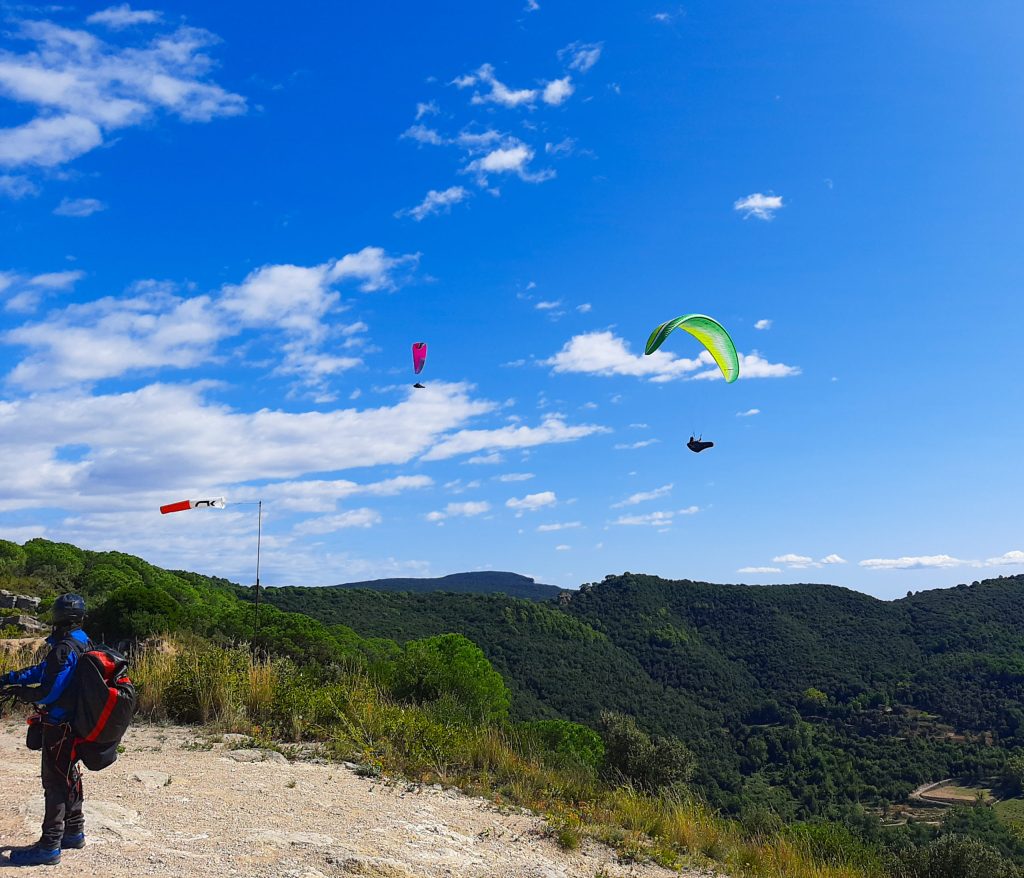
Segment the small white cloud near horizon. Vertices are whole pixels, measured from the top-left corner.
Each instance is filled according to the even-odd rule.
[[[571,521],[569,522],[562,522],[539,525],[536,530],[540,533],[555,532],[571,529],[577,529],[583,527],[582,522],[578,521]]]
[[[944,554],[927,556],[905,556],[887,559],[880,558],[866,559],[859,562],[859,566],[869,569],[879,570],[947,568],[973,565],[978,563],[963,560]]]
[[[694,505],[682,509],[659,511],[646,514],[628,515],[621,516],[611,524],[623,526],[647,526],[661,528],[666,528],[672,525],[676,516],[687,516],[697,514],[700,510],[698,506]]]
[[[757,408],[752,408],[745,411],[736,413],[736,417],[750,417],[755,416],[761,413],[761,410]]]
[[[773,323],[773,319],[760,319],[755,322],[754,327],[757,330],[766,330],[770,329]]]
[[[54,215],[67,217],[84,218],[106,209],[107,205],[95,198],[80,198],[76,199],[64,198],[53,211]]]
[[[775,212],[784,207],[782,196],[768,195],[761,193],[754,193],[734,201],[734,210],[744,213],[744,219],[754,217],[763,221],[773,220]]]
[[[762,574],[781,573],[782,569],[777,567],[763,566],[749,566],[740,568],[736,571],[739,573],[756,574]]]

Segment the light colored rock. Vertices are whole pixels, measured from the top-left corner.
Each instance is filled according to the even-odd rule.
[[[364,876],[368,878],[420,878],[408,870],[402,863],[388,858],[376,857],[357,856],[347,858],[341,864],[343,874]]]
[[[163,772],[151,770],[141,770],[132,773],[132,779],[143,784],[147,789],[154,790],[168,786],[171,782],[171,776]]]
[[[250,832],[250,838],[255,841],[261,841],[281,848],[298,847],[329,848],[334,844],[334,840],[331,836],[308,832],[289,832],[267,829]]]

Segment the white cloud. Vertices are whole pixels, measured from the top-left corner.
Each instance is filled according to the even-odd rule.
[[[63,291],[71,289],[74,285],[85,276],[85,272],[81,270],[66,270],[68,271],[46,273],[33,276],[27,281],[29,285],[46,289]]]
[[[660,440],[656,438],[651,438],[653,439],[641,440],[631,443],[626,443],[616,444],[614,447],[615,450],[632,450],[644,448],[660,442]]]
[[[538,183],[552,179],[555,175],[554,169],[546,169],[539,171],[530,171],[528,166],[534,157],[534,152],[530,147],[514,138],[509,138],[501,146],[470,162],[463,168],[462,173],[470,173],[476,176],[478,184],[482,186],[488,185],[488,174],[514,174],[525,182]]]
[[[757,330],[767,330],[771,328],[773,321],[770,319],[760,319],[755,322],[754,327]]]
[[[736,413],[736,417],[750,417],[755,416],[761,413],[759,408],[752,408],[745,411]]]
[[[521,498],[511,498],[505,502],[506,507],[515,511],[519,514],[526,512],[532,512],[536,510],[554,505],[557,501],[555,492],[551,491],[545,491],[532,494],[528,494]]]
[[[454,80],[454,84],[461,88],[468,87],[479,83],[489,86],[490,90],[483,94],[476,92],[470,101],[474,104],[496,103],[508,108],[514,108],[524,105],[531,105],[536,99],[539,92],[535,89],[511,89],[496,78],[493,65],[485,62],[474,74]]]
[[[820,563],[825,565],[838,564],[844,564],[848,562],[838,554],[832,553],[820,559]]]
[[[603,48],[603,42],[594,43],[574,42],[565,47],[558,52],[559,59],[567,63],[568,68],[584,73],[588,71],[599,61]]]
[[[319,386],[325,376],[359,364],[358,359],[325,355],[315,349],[328,338],[327,314],[337,309],[340,295],[335,286],[352,280],[364,291],[395,288],[401,272],[417,263],[417,255],[392,257],[379,248],[370,247],[318,266],[270,265],[255,270],[238,285],[226,285],[214,295],[178,296],[166,285],[142,283],[126,297],[106,297],[83,304],[75,304],[48,316],[44,322],[24,324],[1,336],[6,343],[28,347],[31,352],[9,375],[10,382],[35,390],[117,377],[133,370],[194,367],[214,357],[218,343],[249,329],[276,330],[285,334],[280,350],[286,355],[280,369],[285,374],[301,374],[310,386]]]
[[[555,547],[555,551],[567,551],[571,550],[571,546],[567,544],[560,544]]]
[[[361,508],[330,515],[309,519],[296,525],[294,529],[294,533],[307,535],[332,533],[338,530],[349,528],[369,528],[379,524],[382,520],[380,513],[370,508]]]
[[[415,119],[418,121],[424,117],[424,116],[435,115],[440,112],[439,108],[436,102],[432,100],[428,102],[417,102]]]
[[[778,573],[782,572],[781,568],[766,566],[750,566],[739,568],[737,572],[741,573],[756,574],[761,574]]]
[[[86,20],[89,24],[99,24],[104,25],[114,30],[120,30],[138,24],[147,24],[159,22],[162,18],[161,13],[151,10],[134,10],[126,3],[119,6],[110,7],[104,10],[89,15]]]
[[[880,558],[863,560],[859,562],[859,566],[875,570],[911,569],[948,568],[969,565],[976,562],[966,561],[942,554],[929,556],[904,556],[899,558],[885,559]]]
[[[448,141],[437,131],[421,124],[417,124],[412,126],[402,133],[401,138],[414,140],[418,143],[432,145],[445,145]]]
[[[464,454],[471,454],[481,451],[494,451],[517,448],[522,449],[546,444],[570,442],[595,434],[609,432],[604,426],[586,424],[569,426],[559,415],[548,415],[538,427],[512,425],[488,430],[462,430],[438,443],[424,456],[424,460],[441,460]]]
[[[527,473],[507,473],[495,477],[497,481],[505,483],[525,481],[533,479],[536,475],[533,473]]]
[[[342,479],[331,480],[311,479],[280,481],[258,486],[242,486],[235,489],[229,498],[230,502],[249,502],[261,499],[272,505],[274,509],[283,512],[328,513],[335,511],[339,501],[354,496],[371,496],[382,497],[395,496],[407,491],[427,488],[434,484],[433,479],[424,475],[400,476],[380,481],[362,484]]]
[[[792,569],[802,569],[817,566],[817,562],[811,557],[790,553],[777,556],[771,559],[775,563],[785,564]]]
[[[537,11],[541,8],[539,3],[535,0],[527,0],[527,4],[524,8],[524,11],[528,12],[532,12]]]
[[[999,557],[990,558],[985,561],[985,566],[1017,566],[1024,565],[1024,551],[1014,550],[1005,553]]]
[[[571,529],[577,529],[583,527],[582,522],[578,521],[551,523],[538,526],[536,530],[541,533],[554,532]]]
[[[669,483],[653,490],[644,492],[638,492],[633,494],[624,500],[612,505],[612,508],[620,508],[638,504],[650,500],[659,498],[668,495],[673,489],[673,484]]]
[[[464,462],[472,465],[495,465],[503,463],[504,459],[503,455],[497,452],[493,452],[488,454],[472,456]]]
[[[771,363],[760,355],[756,350],[749,354],[739,353],[740,370],[739,379],[777,378],[797,376],[801,374],[801,368],[779,363]],[[718,366],[714,367],[694,375],[693,379],[704,380],[725,380]],[[703,352],[700,358],[705,358]]]
[[[427,521],[438,522],[453,517],[474,517],[490,511],[491,505],[486,501],[467,501],[467,502],[448,503],[444,510],[431,512],[426,515]]]
[[[760,193],[753,193],[734,202],[734,209],[743,213],[745,219],[752,216],[761,220],[768,221],[774,218],[774,214],[784,206],[782,197]]]
[[[534,306],[536,310],[549,311],[557,309],[562,306],[562,300],[556,300],[554,301],[539,301]]]
[[[699,513],[699,507],[691,506],[686,508],[678,510],[659,511],[641,515],[629,515],[621,516],[612,524],[626,526],[647,526],[663,528],[671,526],[677,515],[685,516]]]
[[[106,205],[98,199],[92,198],[84,198],[74,199],[64,198],[53,212],[56,216],[74,217],[78,218],[87,217],[106,209]]]
[[[16,200],[32,195],[36,195],[39,191],[37,186],[27,177],[19,175],[0,175],[0,197],[5,197]]]
[[[463,186],[453,186],[442,191],[434,190],[429,190],[423,201],[414,207],[400,210],[395,213],[395,217],[410,216],[418,222],[431,215],[439,213],[450,213],[452,205],[459,203],[466,199],[471,194]]]
[[[959,559],[945,554],[928,556],[908,556],[886,559],[869,559],[859,562],[860,566],[870,569],[890,570],[897,569],[919,569],[963,567],[980,568],[1002,566],[1024,566],[1024,551],[1012,550],[1000,556],[989,558],[983,561]]]
[[[0,51],[0,93],[13,101],[34,107],[35,117],[19,126],[0,129],[0,167],[55,167],[101,145],[111,132],[145,122],[162,111],[187,121],[202,122],[246,112],[245,98],[230,92],[207,78],[214,65],[204,50],[218,41],[215,36],[203,30],[185,26],[159,34],[143,47],[121,47],[106,42],[84,30],[69,29],[46,21],[22,21],[17,36],[35,45],[22,52]],[[98,14],[109,22],[139,14],[124,6]]]
[[[571,81],[571,76],[566,76],[562,78],[550,81],[546,84],[542,94],[542,98],[545,103],[554,106],[560,105],[565,101],[574,93],[575,89]]]
[[[591,303],[584,303],[577,306],[576,310],[580,313],[589,313],[592,309]]]

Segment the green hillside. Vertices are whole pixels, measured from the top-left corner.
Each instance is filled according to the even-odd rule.
[[[512,597],[541,601],[556,597],[564,590],[554,586],[535,582],[532,578],[514,573],[499,571],[478,571],[450,574],[442,577],[424,578],[390,578],[344,583],[328,587],[343,589],[366,589],[378,591],[419,593],[439,591],[457,593],[477,593],[481,594],[502,593]]]

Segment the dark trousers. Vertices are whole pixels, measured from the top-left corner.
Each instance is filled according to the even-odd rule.
[[[44,724],[41,774],[45,807],[40,846],[47,849],[59,848],[64,834],[77,834],[84,831],[83,799],[82,778],[74,748],[75,737],[69,724]]]

